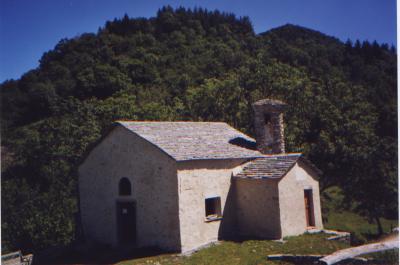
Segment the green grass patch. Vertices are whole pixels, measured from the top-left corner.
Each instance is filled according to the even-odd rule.
[[[368,258],[372,258],[376,264],[398,264],[399,260],[399,250],[397,249],[393,250],[389,250],[384,252],[375,253],[368,256]]]
[[[376,223],[372,222],[368,222],[368,220],[356,214],[349,211],[343,211],[341,212],[333,212],[328,215],[326,219],[327,220],[324,225],[326,229],[333,229],[343,231],[351,232],[355,236],[358,243],[365,243],[369,241],[373,241],[377,239],[378,235]],[[384,233],[390,233],[391,229],[398,226],[398,220],[390,220],[382,218],[381,221]]]
[[[324,228],[329,229],[352,232],[352,239],[355,244],[361,244],[376,240],[379,237],[378,232],[377,224],[372,221],[351,211],[351,207],[344,207],[344,197],[341,190],[337,187],[331,187],[322,194],[322,203],[324,219]],[[389,220],[384,218],[380,218],[384,233],[390,233],[393,228],[398,226],[398,220]]]
[[[208,265],[226,264],[239,265],[246,264],[250,265],[275,264],[291,264],[287,263],[267,260],[267,256],[271,254],[328,254],[343,248],[350,247],[347,243],[335,241],[329,241],[325,239],[329,236],[322,234],[306,234],[300,236],[287,238],[287,243],[282,243],[265,240],[249,240],[241,242],[224,241],[219,244],[202,250],[188,257],[184,257],[175,255],[164,255],[153,257],[122,261],[117,265],[136,265],[163,264],[199,265],[197,264]]]

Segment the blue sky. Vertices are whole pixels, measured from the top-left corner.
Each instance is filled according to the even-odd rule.
[[[275,27],[290,23],[308,27],[343,40],[376,40],[380,43],[387,43],[396,45],[396,0],[254,0],[243,1],[235,0],[206,0],[200,1],[188,0],[184,1],[176,0],[167,1],[157,0],[51,0],[0,0],[0,82],[11,78],[16,79],[29,70],[36,68],[43,53],[53,48],[61,38],[71,38],[86,32],[96,32],[98,28],[104,25],[106,21],[121,17],[126,13],[131,17],[154,17],[158,9],[164,5],[191,7],[201,7],[234,13],[238,16],[249,16],[257,33],[263,32]]]

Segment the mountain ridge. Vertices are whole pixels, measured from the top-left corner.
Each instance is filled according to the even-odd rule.
[[[264,34],[255,34],[249,19],[218,11],[164,7],[159,10],[156,17],[131,19],[127,16],[107,22],[97,33],[86,33],[71,39],[64,39],[42,56],[39,67],[30,71],[17,80],[10,80],[0,85],[2,150],[7,150],[7,162],[2,168],[2,201],[2,241],[5,250],[38,250],[57,245],[66,245],[81,238],[77,192],[77,166],[86,148],[98,140],[114,120],[151,120],[222,121],[249,135],[253,135],[251,103],[264,98],[272,98],[285,101],[289,106],[285,116],[285,139],[288,152],[301,152],[324,172],[320,182],[322,190],[332,186],[339,186],[344,190],[347,200],[357,202],[358,210],[372,219],[397,214],[397,127],[397,79],[396,51],[387,45],[365,42],[344,42],[306,28],[288,25],[273,29]],[[15,209],[24,209],[30,216],[20,216]]]

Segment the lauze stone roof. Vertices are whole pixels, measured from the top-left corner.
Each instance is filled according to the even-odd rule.
[[[178,161],[205,159],[253,158],[262,157],[263,155],[255,149],[255,141],[250,137],[242,133],[223,122],[147,122],[125,121],[118,121],[119,124],[155,145],[173,158]]]
[[[238,173],[235,177],[242,178],[260,179],[271,178],[279,178],[285,175],[296,163],[301,156],[301,154],[286,154],[282,155],[270,155],[260,158],[255,159],[247,164],[242,171]]]

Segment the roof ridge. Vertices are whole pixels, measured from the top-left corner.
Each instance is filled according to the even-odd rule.
[[[272,154],[264,154],[263,157],[267,158],[280,157],[295,156],[303,156],[303,153],[297,152],[299,153],[295,152],[297,153],[288,153]]]

